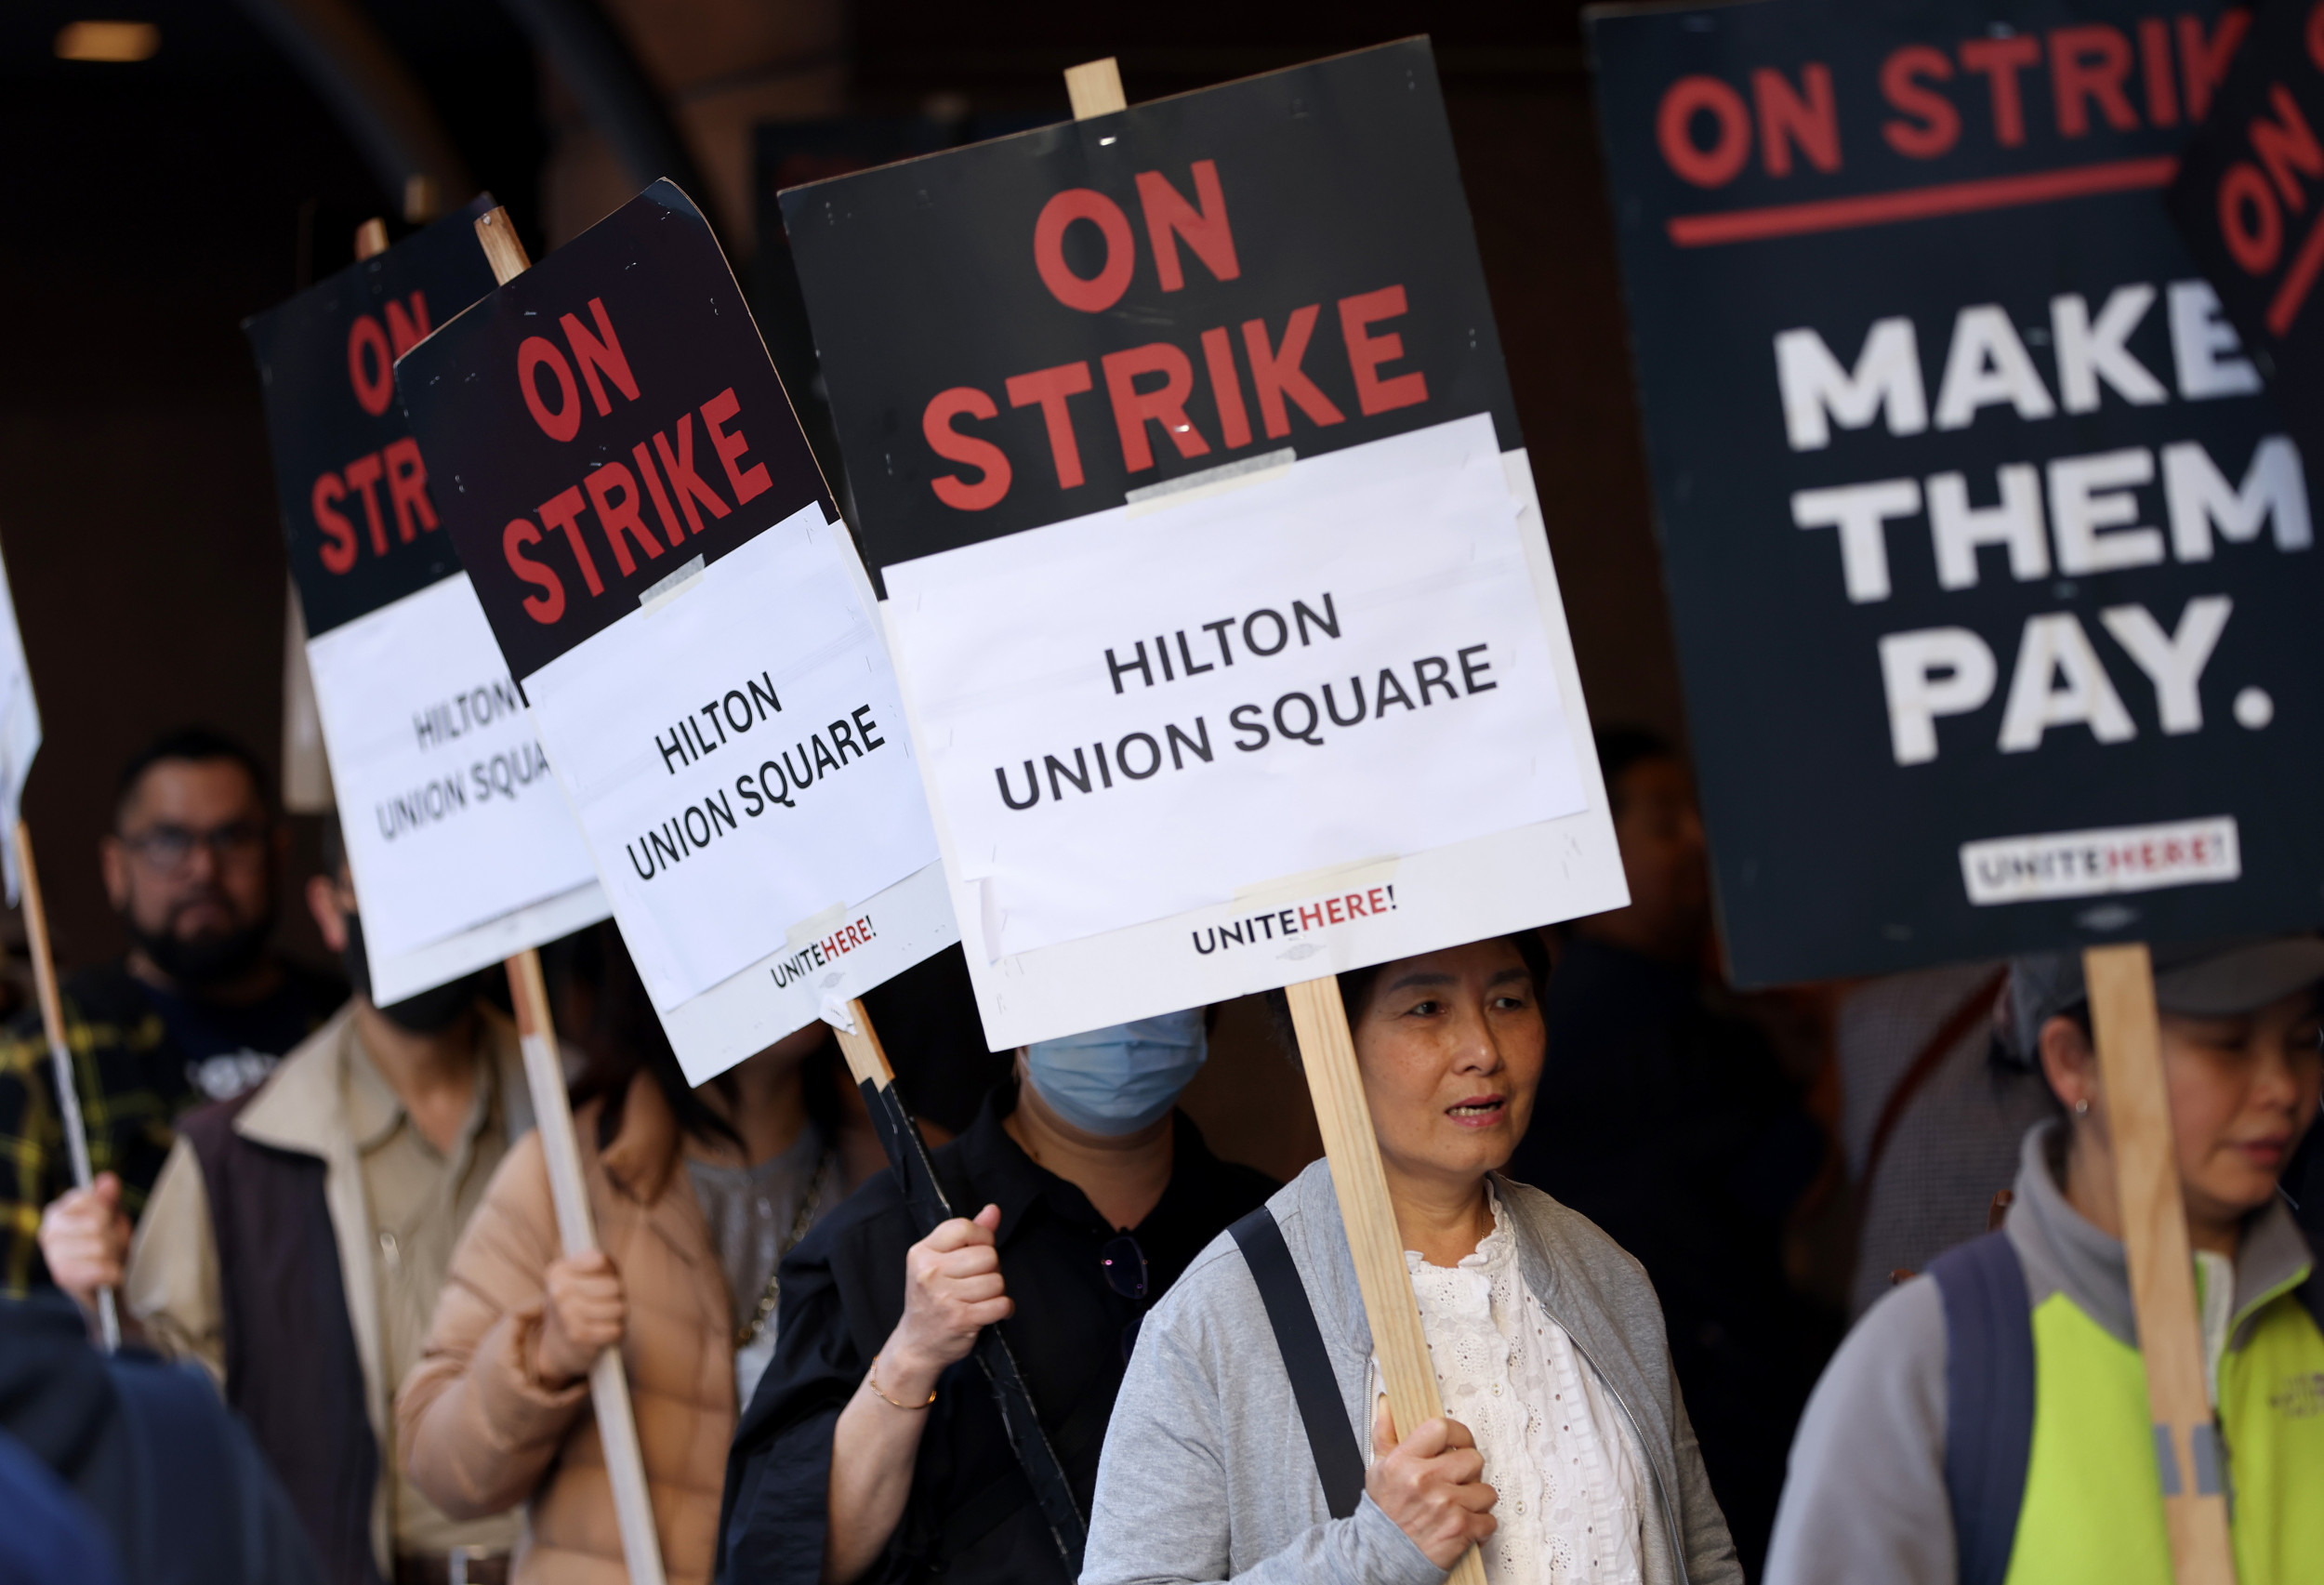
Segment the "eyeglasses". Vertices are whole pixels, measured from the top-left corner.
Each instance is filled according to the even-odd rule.
[[[1100,1259],[1109,1287],[1119,1296],[1142,1306],[1149,1290],[1149,1270],[1146,1257],[1134,1236],[1125,1233],[1108,1240],[1101,1248]],[[1126,1366],[1130,1358],[1142,1320],[1142,1313],[1129,1320],[1120,1337],[1121,1356]]]
[[[261,852],[269,831],[263,822],[244,820],[231,822],[203,832],[174,824],[161,824],[135,836],[121,836],[121,843],[154,869],[166,874],[180,872],[190,865],[197,848],[206,848],[217,864],[247,861]]]
[[[1143,1302],[1148,1291],[1148,1264],[1142,1250],[1134,1236],[1124,1233],[1107,1241],[1101,1248],[1101,1261],[1109,1285],[1116,1293],[1129,1300]]]

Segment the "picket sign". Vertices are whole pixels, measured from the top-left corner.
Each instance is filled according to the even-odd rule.
[[[2317,291],[2324,244],[2304,212],[2324,176],[2314,157],[2314,125],[2324,116],[2324,28],[2312,5],[2286,4],[2246,12],[2243,34],[2203,116],[2193,115],[2166,202],[2195,260],[2265,381],[2270,399],[2310,467],[2324,455],[2324,294]]]
[[[2204,1360],[2193,1280],[2193,1263],[2159,1050],[2159,1023],[2150,954],[2144,943],[2086,948],[2083,964],[2117,1175],[2119,1212],[2130,1273],[2136,1331],[2146,1377],[2157,1453],[2163,1473],[2164,1509],[2176,1585],[2234,1585],[2236,1578],[2225,1483],[2225,1460],[2204,1379]]]
[[[2269,397],[2313,467],[2324,447],[2324,313],[2310,312],[2324,233],[2292,218],[2304,207],[2302,177],[2313,187],[2315,165],[2271,158],[2271,138],[2304,139],[2324,97],[2324,37],[2312,5],[2259,7],[2200,125],[2186,138],[2166,201],[2190,250],[2265,379]],[[2133,1177],[2133,1146],[2125,1140],[2132,1110],[2161,1115],[2162,1087],[2141,1070],[2119,1076],[2108,1066],[2102,1023],[2099,1051],[2119,1161],[2121,1206],[2133,1298],[2159,1446],[2167,1435],[2174,1463],[2190,1452],[2200,1488],[2204,1452],[2217,1458],[2217,1443],[2189,1445],[2183,1433],[2212,1439],[2173,1156],[2159,1133],[2138,1141],[2141,1175]],[[2189,1489],[2184,1479],[2165,1506],[2178,1585],[2232,1581],[2232,1553],[2224,1496]],[[2121,1017],[2132,1062],[2154,1041],[2144,996]],[[2093,1016],[2105,1018],[2098,966],[2086,958]],[[2278,770],[2274,776],[2302,786],[2298,772]]]
[[[564,1252],[568,1257],[596,1250],[598,1247],[538,951],[529,947],[506,960],[526,1074]],[[591,1397],[612,1490],[628,1577],[633,1585],[664,1585],[665,1575],[624,1366],[617,1347],[601,1352],[590,1369]],[[475,221],[476,233],[498,283],[503,285],[530,267],[530,260],[503,207],[495,209]]]
[[[284,809],[295,813],[335,814],[336,798],[310,668],[306,651],[308,635],[295,579],[287,582],[284,705],[284,767],[280,790]],[[359,263],[387,250],[390,243],[383,218],[372,217],[358,225],[353,241],[353,256]]]
[[[20,902],[60,1116],[75,1187],[84,1191],[91,1186],[93,1175],[84,1119],[77,1094],[73,1065],[65,1036],[58,981],[27,825],[19,818],[11,831],[15,862],[21,887]],[[100,1288],[97,1295],[102,1341],[108,1354],[119,1350],[120,1337],[116,1295],[112,1288]]]
[[[639,953],[650,990],[654,983],[643,946],[662,946],[665,978],[680,980],[679,1001],[672,1007],[659,1007],[675,1050],[693,1081],[702,1081],[798,1027],[812,1024],[819,1015],[843,1029],[852,1024],[871,1050],[877,1051],[877,1040],[858,1003],[852,1015],[842,1010],[850,1006],[842,984],[859,987],[880,980],[956,938],[949,905],[937,894],[941,872],[933,863],[923,860],[910,866],[900,884],[891,877],[881,877],[875,885],[865,874],[837,878],[830,889],[833,893],[860,898],[867,892],[894,899],[901,884],[906,894],[901,906],[891,909],[881,904],[882,919],[891,927],[884,932],[873,931],[867,916],[861,920],[865,940],[884,934],[885,940],[871,945],[870,954],[885,949],[891,955],[884,973],[868,967],[881,960],[873,955],[853,958],[851,965],[835,968],[812,993],[805,990],[800,957],[790,957],[803,946],[813,948],[812,940],[794,941],[765,962],[758,972],[727,973],[712,984],[751,989],[754,980],[761,989],[765,984],[758,975],[788,961],[787,971],[774,975],[773,985],[779,992],[788,985],[799,988],[772,1020],[764,1016],[763,1004],[757,1012],[746,1008],[737,1014],[738,1003],[732,997],[710,1008],[706,1038],[705,1020],[683,1012],[690,1006],[700,1010],[706,986],[682,984],[689,976],[699,978],[701,953],[723,949],[700,939],[678,942],[667,939],[668,918],[647,908],[638,919],[621,919],[633,952]],[[993,1384],[999,1412],[1010,1437],[1011,1447],[1023,1465],[1030,1486],[1053,1533],[1069,1574],[1078,1572],[1086,1524],[1074,1500],[1070,1484],[1042,1434],[1022,1377],[997,1332],[987,1332],[977,1343],[976,1357]],[[725,298],[717,292],[731,282],[731,274],[706,231],[697,235],[683,231],[669,234],[678,237],[677,243],[642,240],[640,229],[677,219],[681,225],[700,222],[691,202],[666,181],[649,188],[647,193],[620,210],[607,224],[614,228],[612,231],[591,231],[589,239],[577,243],[583,259],[593,258],[592,247],[602,253],[609,236],[649,253],[658,247],[671,250],[669,255],[680,267],[690,262],[697,268],[694,283],[710,282],[713,294],[709,305],[714,311]],[[759,570],[742,575],[764,578],[764,563],[745,560],[711,561],[708,554],[723,542],[715,535],[705,543],[708,549],[693,558],[693,570],[679,575],[684,583],[706,575],[710,588],[705,592],[689,596],[691,602],[673,620],[696,622],[686,644],[676,644],[665,638],[666,658],[681,658],[691,653],[690,645],[713,645],[722,637],[749,632],[752,622],[763,627],[772,620],[780,627],[785,624],[779,599],[773,601],[774,614],[770,614],[769,600],[782,591],[762,591],[770,598],[755,601],[747,607],[720,606],[721,581],[736,575],[738,570],[757,566]],[[866,1083],[864,1095],[878,1126],[919,1233],[923,1235],[952,1214],[928,1167],[925,1152],[906,1115],[886,1083],[883,1063],[877,1064],[882,1077],[879,1086]],[[760,482],[755,490],[737,484],[738,505],[771,486],[767,471],[772,466],[786,477],[786,492],[797,503],[775,522],[743,535],[743,542],[733,546],[746,558],[762,558],[796,535],[796,527],[786,532],[781,524],[795,520],[809,503],[827,507],[828,494],[804,441],[794,434],[780,449],[764,432],[759,437],[765,447],[762,460],[750,470]],[[511,444],[506,437],[494,438],[489,429],[489,419],[470,413],[465,425],[484,424],[487,428],[472,431],[447,424],[442,430],[430,431],[425,424],[416,426],[446,477],[459,480],[463,468],[476,469],[468,482],[473,485],[482,475],[494,469],[520,469],[523,444]],[[514,235],[504,210],[495,209],[475,217],[474,227],[494,276],[509,297],[519,297],[546,284],[541,276],[526,273],[532,269],[519,240]],[[543,734],[560,749],[561,773],[577,803],[587,804],[587,797],[578,789],[595,786],[601,794],[607,780],[617,780],[623,773],[589,759],[590,733],[598,723],[596,717],[587,720],[572,720],[562,733],[544,722]],[[887,853],[890,860],[903,855],[905,842],[913,835],[905,822],[923,821],[916,787],[911,787],[899,767],[893,785],[897,789],[909,789],[908,808],[878,803],[878,792],[866,794],[863,808],[873,812],[858,821],[863,835],[883,842],[893,840]],[[598,647],[574,654],[570,645],[544,665],[562,665],[564,680],[554,685],[541,684],[544,691],[529,696],[531,707],[553,716],[559,706],[549,694],[556,688],[566,688],[564,707],[570,709],[576,687],[572,680],[574,666],[581,666],[583,678],[593,674],[587,668],[595,665],[600,675],[613,667],[605,659],[605,642],[619,642],[621,633],[606,636],[601,627],[591,634]],[[786,871],[771,867],[759,877],[758,897],[730,900],[728,905],[736,908],[738,923],[750,918],[744,910],[754,910],[760,917],[749,925],[753,930],[761,927],[766,912],[765,898],[769,892],[795,882],[798,877],[812,874],[822,855],[802,838],[791,845],[786,856]],[[840,652],[842,645],[859,654],[861,663],[876,680],[879,673],[877,650],[862,641],[873,636],[867,626],[857,626],[853,631],[825,636],[822,652],[806,652],[804,659],[795,657],[782,663],[786,677],[804,676],[808,668]],[[845,529],[836,522],[817,522],[815,531],[838,536],[832,569],[853,579],[842,595],[867,614],[871,606],[869,587],[850,566],[844,545]],[[498,632],[504,653],[519,674],[521,685],[533,684],[540,679],[544,667],[526,668],[521,656],[528,648],[535,646],[542,636],[533,625],[540,620],[538,611],[527,611],[533,620],[515,629],[521,641],[511,644],[509,631],[505,628]],[[665,281],[647,290],[656,291],[661,307],[678,313],[670,323],[680,349],[685,350],[688,337],[699,338],[707,327],[671,307],[680,301],[694,302],[691,287],[674,287]],[[471,552],[468,559],[471,576],[497,576],[505,551],[496,511],[481,514],[491,521],[487,550],[481,556]],[[732,380],[746,374],[758,384],[746,384],[756,401],[781,402],[785,399],[769,365],[755,365],[746,371],[737,369],[725,376]],[[629,306],[624,312],[637,311],[640,317],[627,319],[633,349],[640,353],[641,364],[651,337],[639,336],[640,321],[653,318],[638,297],[619,297],[609,284],[606,294]],[[461,385],[475,377],[455,358],[453,373],[439,367],[422,378],[423,389],[446,378]],[[795,588],[820,589],[822,597],[842,593],[827,573],[810,571]],[[865,751],[882,746],[885,742],[874,735],[878,724],[867,720],[869,705],[856,710],[852,724],[869,741]],[[636,624],[654,615],[655,598],[641,601],[642,614],[622,618],[629,624],[625,632],[634,640],[641,632]],[[628,252],[623,262],[624,270],[644,265],[650,272],[641,279],[654,284],[651,259],[640,259],[636,252]],[[832,924],[817,924],[812,934],[822,935],[844,919],[845,909],[834,908]],[[927,878],[919,889],[927,901],[914,905],[909,894],[915,876]],[[901,706],[878,700],[882,718],[891,718],[901,712]],[[719,746],[717,743],[695,740],[694,755],[706,754]],[[728,438],[729,452],[721,454],[731,465],[743,442]],[[609,325],[601,299],[592,298],[592,312]],[[849,930],[843,950],[850,951],[865,944],[856,940],[856,931]],[[745,317],[724,322],[746,334],[750,322]],[[433,347],[440,355],[455,342],[439,340],[420,345]],[[566,1237],[586,1236],[586,1227],[567,1225]],[[813,949],[814,968],[820,971],[827,967],[819,949]],[[456,321],[437,334],[441,337],[457,337]],[[672,747],[663,745],[664,769],[671,769]],[[862,1048],[855,1052],[858,1068],[870,1072]],[[455,521],[452,531],[456,537],[472,525]],[[548,268],[549,277],[557,276],[564,266],[553,260]],[[495,599],[488,582],[485,601],[489,613],[495,608]],[[472,450],[463,453],[457,440],[473,438]],[[619,837],[606,842],[602,851],[610,856]],[[784,707],[769,693],[767,703],[775,711]],[[554,1170],[559,1153],[553,1143],[548,1156]],[[410,356],[424,362],[428,354],[416,348]],[[832,552],[835,541],[823,540],[824,553]],[[519,378],[524,378],[526,366],[519,355]],[[778,803],[786,801],[770,791],[762,796]],[[752,521],[754,514],[746,514],[732,527]],[[821,620],[830,613],[826,611],[820,615],[809,612],[810,619]],[[721,443],[714,424],[711,443]],[[932,832],[924,839],[927,846],[933,849]],[[652,471],[641,461],[640,469],[650,480]],[[738,692],[731,695],[739,705],[745,696]],[[720,613],[714,621],[704,614],[711,611]],[[724,741],[725,727],[718,728],[719,740]],[[442,422],[445,415],[439,409],[434,420]],[[805,578],[823,578],[821,585],[807,582]],[[642,932],[633,933],[632,925],[643,925]],[[438,446],[435,436],[440,434],[446,443]],[[757,814],[746,805],[746,818]],[[794,906],[786,910],[794,914],[804,911]],[[681,427],[680,432],[681,439],[690,431]],[[716,414],[715,403],[706,413]],[[747,726],[737,724],[736,731],[747,730]],[[681,469],[691,465],[680,462],[677,464]],[[805,748],[799,750],[805,764]],[[727,931],[720,932],[732,938],[733,931]],[[666,938],[658,943],[654,939],[658,934]],[[658,495],[659,486],[650,486]],[[574,641],[585,645],[590,640]],[[905,962],[893,962],[899,955]],[[824,879],[834,879],[826,873]]]
[[[2313,733],[2265,730],[2304,716],[2324,665],[2313,611],[2324,580],[2294,429],[2261,381],[2266,347],[2235,324],[2239,260],[2212,286],[2190,267],[2225,246],[2213,189],[2190,184],[2239,156],[2203,140],[2251,127],[2218,78],[2230,57],[2277,69],[2304,53],[2288,33],[2270,53],[2247,12],[2208,0],[2170,30],[2126,5],[2068,7],[2111,44],[2139,35],[2155,82],[2177,54],[2188,100],[2085,124],[2064,144],[1961,124],[1963,137],[1919,140],[1893,118],[1897,63],[1943,56],[1956,39],[2049,17],[2041,7],[1946,0],[1884,9],[1833,0],[1765,0],[1753,6],[1601,5],[1587,19],[1657,515],[1728,958],[1742,986],[1892,972],[1969,959],[2074,950],[2084,966],[2174,1577],[2181,1585],[2226,1585],[2235,1578],[2217,1431],[2207,1395],[2147,946],[2313,929],[2324,844],[2311,798]],[[2037,476],[2069,482],[2096,455],[2148,468],[2188,553],[2112,561],[2101,578],[2052,577],[2044,523],[2069,575],[2076,504],[2053,488],[2044,518]],[[1700,108],[1789,89],[1807,52],[1826,158],[1795,163],[1774,121],[1763,121],[1757,157],[1707,165]],[[2159,625],[2153,613],[2210,612],[2218,667],[2175,684],[2192,715],[2140,693],[2139,670],[2088,641]],[[2025,566],[1963,570],[1958,486],[1991,476],[2026,509]],[[2053,403],[2081,385],[2074,315],[2096,300],[2124,357],[2179,377]],[[1982,325],[2040,395],[1954,422]],[[2047,634],[2063,635],[2107,720],[2034,711]],[[2212,557],[2189,482],[2228,471],[2253,516],[2236,554]],[[1879,515],[1829,536],[1826,508],[1842,500]],[[1921,714],[1934,679],[1984,678]],[[1890,369],[1898,405],[1853,405]],[[2180,222],[2157,194],[2180,171]],[[1748,112],[1708,118],[1749,138]],[[2259,15],[2303,20],[2306,4]]]
[[[1336,977],[1327,976],[1285,986],[1297,1037],[1397,1436],[1445,1413],[1404,1256],[1404,1241],[1398,1228]],[[1072,110],[1078,121],[1128,109],[1115,57],[1068,68],[1064,74]],[[1452,1568],[1447,1585],[1485,1585],[1481,1555],[1472,1545]]]
[[[392,355],[494,287],[470,224],[491,203],[482,195],[455,216],[393,247],[376,219],[354,231],[354,264],[244,323],[260,376],[282,523],[296,591],[284,684],[285,797],[321,793],[345,812],[349,865],[363,903],[371,994],[382,1006],[502,961],[510,952],[566,934],[603,916],[606,904],[578,831],[556,791],[446,534],[440,533],[426,465],[392,397]]]
[[[285,624],[283,681],[283,757],[279,790],[283,810],[293,814],[337,816],[337,801],[308,650],[309,634],[295,575],[285,580]],[[360,263],[383,252],[390,245],[384,219],[375,216],[360,224],[353,237],[353,258]]]

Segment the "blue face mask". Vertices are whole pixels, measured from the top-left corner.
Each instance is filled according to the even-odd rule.
[[[1076,1036],[1033,1043],[1025,1049],[1027,1075],[1041,1097],[1063,1120],[1089,1133],[1116,1137],[1139,1131],[1164,1116],[1208,1057],[1204,1013],[1198,1009],[1106,1027]]]

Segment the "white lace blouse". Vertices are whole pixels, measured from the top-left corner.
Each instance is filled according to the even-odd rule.
[[[1406,1254],[1446,1412],[1471,1430],[1485,1461],[1485,1481],[1496,1488],[1498,1530],[1481,1550],[1490,1585],[1563,1585],[1571,1580],[1632,1585],[1641,1580],[1642,1466],[1622,1410],[1558,1323],[1543,1311],[1519,1273],[1514,1237],[1506,1211],[1493,1196],[1494,1229],[1471,1255],[1449,1269],[1428,1264],[1416,1250]],[[1370,1375],[1375,1400],[1381,1389],[1377,1358]]]

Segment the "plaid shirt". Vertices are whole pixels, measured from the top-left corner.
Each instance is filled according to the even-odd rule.
[[[135,1222],[175,1141],[173,1124],[180,1114],[206,1101],[159,1012],[123,964],[115,963],[76,971],[66,979],[59,997],[94,1173],[115,1172],[123,1182],[123,1209]],[[49,1280],[36,1240],[43,1209],[72,1187],[71,1159],[64,1140],[45,1032],[36,1010],[21,1015],[0,1033],[0,1294],[17,1298]],[[312,994],[314,1023],[327,1015],[336,1000],[323,977],[286,963],[294,980]]]

